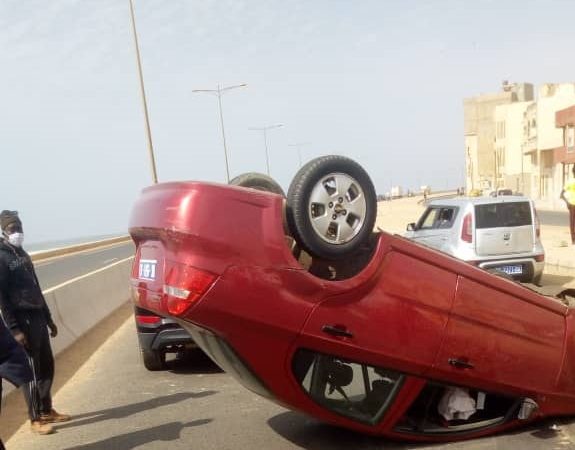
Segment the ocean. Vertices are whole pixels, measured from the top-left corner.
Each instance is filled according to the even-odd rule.
[[[23,248],[28,252],[34,252],[64,247],[95,241],[112,238],[124,235],[126,235],[121,233],[114,233],[110,234],[80,237],[71,239],[63,240],[58,240],[42,242],[35,242],[28,244],[25,242]]]

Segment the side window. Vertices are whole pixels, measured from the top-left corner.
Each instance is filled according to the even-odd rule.
[[[425,230],[426,229],[446,229],[452,227],[458,209],[454,207],[430,207],[425,213],[418,225],[417,229]]]
[[[391,370],[358,363],[334,356],[318,353],[304,349],[299,349],[294,357],[292,367],[295,378],[308,395],[318,404],[333,412],[364,423],[374,424],[379,421],[400,387],[403,377],[400,373]]]
[[[425,213],[418,224],[417,229],[431,229],[433,228],[439,214],[440,210],[439,208],[429,208]]]
[[[475,389],[446,385],[433,382],[429,382],[422,390],[401,419],[397,423],[395,431],[413,434],[434,434],[439,435],[449,433],[460,434],[498,425],[514,418],[527,419],[536,409],[537,405],[533,400],[516,397],[510,397]]]
[[[439,214],[436,228],[450,228],[453,224],[456,214],[456,208],[449,208],[445,207],[447,208],[442,208]]]

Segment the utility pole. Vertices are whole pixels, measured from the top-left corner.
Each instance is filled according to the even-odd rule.
[[[249,130],[258,131],[264,132],[263,133],[265,148],[266,163],[267,175],[270,176],[269,153],[268,145],[267,140],[267,131],[273,129],[283,127],[283,124],[273,124],[275,125],[270,125],[261,127],[257,127],[249,128]]]
[[[301,146],[302,147],[311,143],[307,142],[301,142],[303,143],[299,143],[289,144],[290,147],[296,147],[297,149],[299,164],[300,169],[302,166]]]
[[[137,34],[134,11],[132,0],[129,0],[130,12],[134,43],[135,47],[141,94],[145,119],[145,124],[148,150],[151,167],[152,177],[154,185],[158,183],[157,171],[150,127],[148,110],[145,91],[142,67]]]
[[[218,100],[220,121],[221,126],[222,136],[224,151],[226,171],[226,179],[229,184],[230,179],[229,168],[228,156],[225,133],[223,114],[222,107],[222,102],[221,98],[223,94],[233,89],[248,86],[244,83],[242,84],[229,86],[221,88],[222,87],[218,84],[216,89],[196,89],[191,91],[194,93],[205,93],[217,96]]]

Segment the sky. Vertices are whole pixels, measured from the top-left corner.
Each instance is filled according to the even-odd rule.
[[[263,135],[249,128],[281,123],[285,126],[268,132],[271,176],[287,189],[299,166],[296,148],[289,144],[300,143],[303,162],[322,155],[341,154],[356,160],[366,168],[380,194],[396,185],[414,189],[423,184],[439,189],[464,185],[463,98],[500,89],[502,80],[536,83],[573,81],[575,65],[573,57],[575,1],[447,0],[134,0],[136,17],[159,181],[190,180],[227,181],[216,97],[191,91],[245,83],[247,87],[230,91],[222,98],[231,177],[247,172],[266,172]],[[152,183],[127,0],[2,0],[0,8],[0,209],[19,210],[29,243],[127,231],[130,210],[141,189]]]

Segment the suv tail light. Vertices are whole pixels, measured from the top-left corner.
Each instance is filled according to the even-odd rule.
[[[537,209],[536,211],[535,207],[533,208],[535,219],[535,229],[537,238],[540,238],[540,220],[538,216]]]
[[[535,261],[538,262],[544,262],[545,260],[545,254],[539,254],[541,255],[536,255],[535,257]]]
[[[473,214],[469,213],[464,217],[461,232],[461,239],[466,242],[471,243],[472,241],[472,233],[473,225],[472,220],[472,215]]]
[[[138,324],[144,325],[148,325],[157,324],[161,322],[161,317],[154,315],[141,315],[137,314],[135,317]]]
[[[171,263],[168,267],[167,274],[163,290],[166,295],[165,305],[168,313],[172,315],[178,316],[184,313],[189,307],[203,296],[216,279],[216,275],[196,268],[188,265],[177,263]]]

